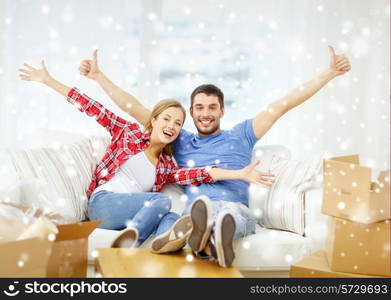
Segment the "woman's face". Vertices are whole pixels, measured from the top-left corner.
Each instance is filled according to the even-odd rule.
[[[177,137],[183,125],[184,121],[184,117],[183,112],[180,108],[174,107],[170,107],[159,114],[156,118],[152,120],[152,136],[158,139],[162,144],[168,144],[174,141]]]

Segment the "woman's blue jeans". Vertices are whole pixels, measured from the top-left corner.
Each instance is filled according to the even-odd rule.
[[[91,196],[88,203],[88,214],[90,220],[101,220],[102,222],[98,227],[103,229],[120,230],[131,226],[136,228],[139,233],[138,246],[142,244],[151,234],[158,235],[168,230],[178,217],[178,215],[170,211],[171,207],[171,201],[168,196],[162,193],[154,193],[150,192],[142,193],[117,193],[105,191],[99,191]]]

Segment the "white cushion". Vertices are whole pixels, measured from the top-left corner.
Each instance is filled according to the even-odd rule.
[[[282,145],[262,145],[260,141],[255,146],[252,153],[252,160],[260,160],[260,169],[265,170],[265,171],[270,169],[272,165],[276,164],[278,161],[282,160],[291,159],[291,154],[290,150],[286,147]]]
[[[13,164],[11,158],[9,154],[6,150],[0,150],[0,189],[10,187],[11,185],[15,185],[15,184],[18,180],[18,175]]]
[[[1,186],[0,189],[0,202],[10,203],[17,204],[22,204],[22,195],[19,182],[15,180],[15,182],[7,186]]]
[[[308,255],[311,251],[311,244],[309,240],[294,233],[283,231],[264,228],[257,225],[256,234],[247,236],[234,242],[234,247],[236,256],[233,265],[241,270],[261,270],[265,269],[270,270],[287,270],[291,264],[296,262]]]
[[[271,187],[267,187],[260,185],[251,184],[250,188],[249,207],[257,218],[259,224],[263,227],[290,231],[302,235],[304,234],[304,211],[303,192],[313,186],[316,182],[317,176],[321,171],[323,155],[317,155],[305,161],[299,161],[276,157],[269,165],[265,166],[261,164],[257,170],[265,172],[269,172],[275,175],[276,182]]]
[[[52,199],[57,206],[64,202],[66,206],[70,208],[70,216],[80,220],[85,219],[87,210],[87,198],[86,191],[90,182],[93,170],[97,163],[98,159],[102,157],[108,143],[109,139],[104,137],[89,137],[70,144],[66,144],[55,148],[21,149],[14,149],[8,151],[18,176],[20,180],[38,179],[47,184],[56,191],[56,196]],[[45,209],[44,203],[39,204],[40,198],[33,198],[31,204]]]
[[[65,200],[58,197],[56,192],[51,186],[41,179],[35,178],[27,179],[19,180],[7,188],[0,188],[0,202],[11,203],[13,204],[27,206],[35,209],[39,209],[47,213],[51,212],[56,213],[60,212],[62,216],[71,216],[75,214],[71,206]]]
[[[162,192],[168,196],[171,200],[171,212],[174,212],[180,215],[181,215],[185,207],[186,201],[187,201],[187,197],[184,193],[182,188],[178,185],[174,184],[168,184],[163,188]]]

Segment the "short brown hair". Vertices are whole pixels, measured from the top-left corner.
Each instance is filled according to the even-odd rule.
[[[182,112],[184,117],[183,122],[184,123],[186,116],[186,112],[180,102],[174,99],[166,99],[159,101],[154,107],[149,118],[144,127],[144,131],[147,131],[152,132],[152,120],[157,118],[162,112],[169,108],[174,107],[181,109]],[[163,148],[163,152],[171,156],[173,155],[173,143],[169,143]]]
[[[218,97],[219,103],[221,108],[224,108],[224,95],[222,91],[216,86],[212,84],[203,84],[205,85],[198,86],[191,94],[191,108],[193,105],[195,96],[198,94],[203,93],[209,96],[210,95],[214,95]]]

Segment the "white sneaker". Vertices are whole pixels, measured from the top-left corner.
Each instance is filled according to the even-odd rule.
[[[136,228],[130,227],[121,231],[117,237],[113,240],[111,244],[111,248],[133,248],[136,244],[138,240],[138,231]]]
[[[187,239],[190,234],[192,228],[192,224],[190,216],[183,216],[176,221],[167,232],[155,237],[152,243],[151,248],[152,253],[166,253],[178,251],[184,247]]]

